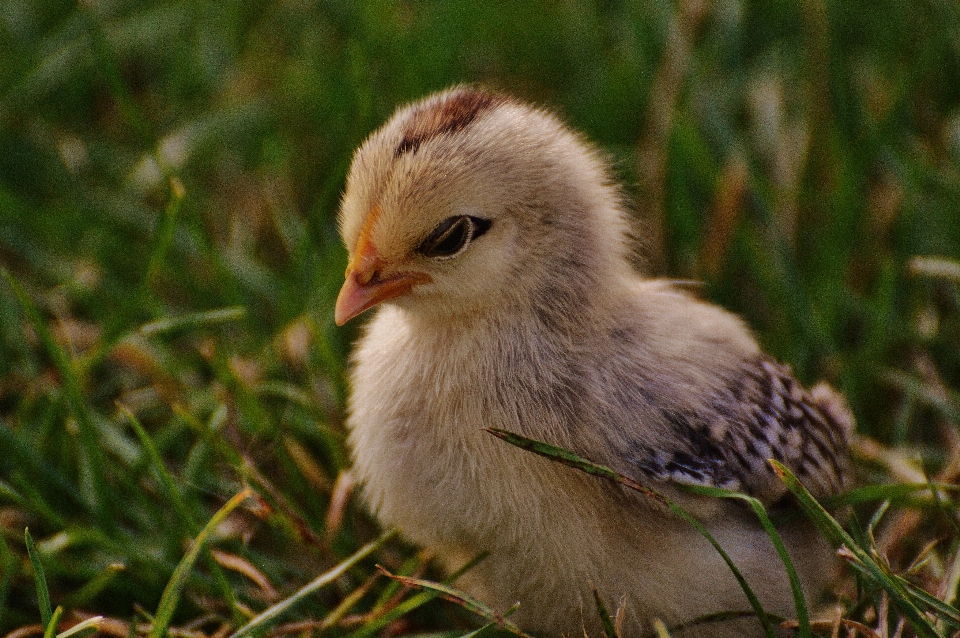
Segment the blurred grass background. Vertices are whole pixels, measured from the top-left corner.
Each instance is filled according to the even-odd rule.
[[[636,205],[648,272],[704,282],[704,295],[745,316],[767,349],[791,365],[805,383],[824,377],[847,393],[859,420],[858,471],[865,482],[956,480],[960,463],[960,7],[955,0],[715,0],[482,3],[462,0],[337,2],[280,0],[175,2],[0,0],[0,331],[0,632],[30,630],[41,618],[22,533],[30,527],[55,605],[64,605],[70,622],[98,613],[114,619],[100,631],[126,637],[128,621],[147,622],[189,541],[224,502],[247,485],[259,496],[217,528],[214,555],[192,572],[174,622],[183,635],[222,635],[344,558],[378,533],[352,494],[342,425],[346,358],[356,328],[335,329],[331,312],[345,262],[334,217],[352,150],[400,104],[458,82],[477,82],[553,108],[608,152]],[[402,634],[471,626],[459,609],[432,604],[395,620],[389,615],[404,592],[375,575],[370,559],[297,608],[287,632]],[[887,529],[891,564],[905,570],[929,541],[942,541],[913,576],[933,582],[957,562],[957,505],[903,503]],[[399,573],[420,574],[427,559],[393,541],[375,557]],[[850,613],[871,620],[854,595]]]

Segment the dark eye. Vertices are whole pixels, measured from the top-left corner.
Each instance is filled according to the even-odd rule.
[[[491,225],[490,220],[469,216],[454,216],[446,219],[436,226],[418,248],[419,252],[428,257],[440,259],[453,257],[460,253],[474,239],[488,231]]]

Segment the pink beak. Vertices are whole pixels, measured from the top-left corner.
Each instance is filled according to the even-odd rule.
[[[370,308],[382,302],[408,293],[415,285],[430,282],[431,278],[426,273],[407,272],[389,273],[386,262],[379,256],[375,246],[371,243],[367,232],[362,232],[345,274],[345,281],[339,293],[335,308],[335,323],[340,326]]]
[[[351,267],[347,269],[345,281],[339,293],[335,308],[335,323],[340,326],[370,308],[384,301],[407,294],[415,285],[431,281],[429,275],[418,273],[401,273],[382,278],[378,269],[370,271],[359,270]]]

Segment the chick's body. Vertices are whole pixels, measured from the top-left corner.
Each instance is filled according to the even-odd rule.
[[[502,97],[460,87],[403,109],[357,151],[344,196],[340,225],[352,259],[336,310],[339,323],[382,301],[355,350],[348,423],[355,464],[369,504],[385,524],[398,527],[410,540],[430,548],[453,570],[483,551],[490,554],[458,584],[501,611],[519,602],[518,621],[523,627],[559,635],[579,635],[598,626],[591,588],[621,616],[625,636],[649,635],[653,617],[675,626],[713,612],[749,609],[745,596],[719,555],[693,527],[646,497],[513,448],[483,430],[497,427],[564,447],[673,497],[698,516],[737,564],[769,612],[792,616],[793,604],[783,566],[752,514],[735,503],[692,496],[676,488],[680,484],[712,485],[746,491],[772,506],[786,492],[764,461],[773,457],[787,464],[818,495],[837,490],[844,480],[845,440],[852,422],[842,403],[825,385],[806,393],[782,367],[765,357],[737,317],[655,280],[644,280],[629,267],[625,214],[602,161],[590,147],[550,115]],[[780,529],[809,593],[815,596],[830,573],[830,550],[805,522],[796,521]],[[747,636],[760,632],[755,620],[700,625],[680,635]]]

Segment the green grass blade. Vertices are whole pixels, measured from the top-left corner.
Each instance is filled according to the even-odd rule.
[[[888,500],[884,500],[870,518],[867,524],[866,530],[867,534],[870,538],[874,538],[874,533],[876,529],[883,517],[889,509],[891,502]]]
[[[51,601],[47,584],[44,570],[31,535],[26,528],[24,534],[27,553],[34,572],[34,576],[37,594],[38,603],[41,616],[41,622],[46,628],[50,623],[52,615]]]
[[[720,555],[735,577],[762,625],[767,638],[775,638],[776,632],[768,616],[756,595],[730,557],[705,527],[694,517],[667,497],[656,491],[641,485],[635,481],[618,473],[611,469],[591,462],[567,450],[503,430],[491,428],[486,431],[513,445],[593,475],[613,481],[646,495],[669,509],[696,529],[714,548]]]
[[[762,503],[755,498],[738,492],[724,489],[696,486],[687,486],[688,490],[694,493],[710,496],[717,498],[741,500],[747,503],[755,513],[783,563],[788,576],[797,615],[798,627],[798,637],[803,638],[812,638],[812,632],[808,607],[796,569],[783,541],[768,515]]]
[[[774,471],[797,498],[801,506],[826,538],[838,547],[843,546],[849,550],[857,562],[852,564],[883,588],[888,594],[891,600],[910,620],[913,628],[921,638],[938,638],[939,634],[927,616],[917,607],[917,597],[890,575],[886,567],[876,562],[871,555],[857,544],[842,527],[809,492],[789,469],[775,460],[771,460]]]
[[[459,634],[451,635],[451,638],[478,638],[482,636],[492,629],[497,627],[497,623],[489,623],[477,629],[466,634]]]
[[[99,344],[84,359],[83,364],[88,369],[97,365],[107,356],[149,302],[151,286],[156,282],[175,232],[177,219],[185,196],[185,189],[177,177],[169,177],[169,198],[163,214],[157,223],[151,238],[151,243],[145,269],[136,290],[129,296],[124,299],[119,309],[111,318],[104,329],[104,335]],[[160,163],[159,154],[154,153],[154,158]]]
[[[64,599],[64,604],[69,608],[88,607],[94,599],[107,589],[125,569],[125,565],[118,563],[112,563],[101,570],[83,585],[68,595]]]
[[[247,316],[247,309],[242,306],[233,306],[214,310],[197,312],[159,319],[142,325],[138,331],[143,335],[149,337],[194,329],[205,326],[241,321]]]
[[[677,631],[683,631],[701,625],[734,620],[745,618],[752,618],[756,616],[755,612],[751,610],[730,610],[710,613],[700,616],[676,626],[672,628]],[[783,622],[787,619],[771,614],[767,614],[773,621],[779,623]]]
[[[0,265],[0,273],[14,292],[24,314],[61,378],[70,411],[79,426],[78,466],[82,484],[87,488],[81,491],[86,498],[88,506],[94,511],[101,526],[107,529],[115,528],[115,520],[108,508],[108,487],[103,475],[103,462],[96,429],[82,390],[82,385],[76,368],[68,355],[56,342],[43,319],[38,308],[20,282],[7,270]]]
[[[823,535],[837,548],[848,543],[857,546],[842,527],[812,495],[806,489],[787,467],[772,459],[770,463],[775,472],[798,499],[801,506],[818,527]]]
[[[936,410],[953,423],[960,423],[960,398],[951,393],[943,393],[933,390],[926,384],[909,374],[897,370],[889,369],[881,373],[881,378],[910,396],[914,397],[924,404]]]
[[[256,631],[262,631],[268,628],[277,618],[303,600],[337,579],[359,562],[379,548],[396,534],[396,530],[388,530],[379,537],[366,545],[332,569],[319,576],[289,597],[270,607],[255,617],[248,623],[232,634],[229,638],[242,638]]]
[[[190,514],[187,506],[173,476],[168,471],[153,441],[131,410],[124,405],[116,404],[119,410],[130,424],[138,438],[162,486],[166,496],[172,504],[180,520],[190,531],[191,535],[196,535],[199,531]]]
[[[916,586],[899,576],[895,576],[897,582],[914,596],[919,601],[941,617],[946,622],[956,627],[960,627],[960,610],[948,603],[937,598],[928,592]]]
[[[51,358],[58,372],[64,379],[65,383],[75,382],[73,367],[68,356],[59,346],[48,329],[37,307],[24,287],[7,269],[0,266],[0,273],[14,292],[22,310],[30,325],[35,331],[44,349]]]
[[[952,514],[948,505],[944,501],[940,490],[937,490],[933,480],[927,477],[927,482],[936,507],[940,511],[942,518],[950,524],[956,534],[960,537],[960,524],[958,524],[957,518]]]
[[[945,602],[953,607],[956,603],[960,587],[960,546],[955,542],[953,554],[947,573],[947,577],[944,590],[946,594],[944,603]],[[2,605],[2,600],[0,600],[0,605]]]
[[[361,627],[349,635],[348,638],[367,638],[375,635],[379,635],[379,631],[394,621],[433,600],[438,597],[438,593],[431,591],[422,591],[417,594],[408,598],[370,622]]]
[[[28,503],[27,499],[17,491],[15,487],[0,479],[0,498],[21,508],[25,507]]]
[[[195,563],[214,529],[235,509],[245,500],[252,495],[252,491],[248,488],[243,490],[233,497],[219,510],[215,514],[196,537],[191,547],[177,566],[161,597],[150,634],[150,638],[164,638],[182,593]]]
[[[878,485],[866,485],[823,498],[820,502],[827,508],[832,508],[844,505],[855,505],[863,503],[888,500],[892,501],[901,500],[913,495],[934,490],[945,492],[960,492],[960,485],[932,482],[930,483],[902,483]]]
[[[162,217],[154,233],[146,271],[142,280],[139,295],[141,300],[146,298],[150,286],[154,284],[162,267],[174,235],[177,220],[186,192],[184,186],[177,177],[169,177],[169,191],[170,195]]]
[[[76,507],[89,511],[89,507],[73,484],[35,448],[25,443],[17,434],[4,423],[0,421],[0,449],[3,449],[7,459],[23,470],[35,481],[43,485],[59,496],[61,508]],[[65,519],[56,511],[46,511],[47,516],[60,527],[67,525]],[[21,496],[28,502],[33,501],[26,495]],[[42,506],[45,510],[49,508],[45,502]]]
[[[199,525],[194,521],[176,481],[167,469],[153,441],[131,410],[122,404],[118,404],[118,408],[130,423],[142,445],[161,483],[168,499],[172,503],[177,515],[193,537],[199,533]],[[205,552],[206,561],[212,572],[224,599],[234,615],[234,621],[238,623],[244,622],[245,618],[239,609],[233,591],[220,567],[212,557]]]
[[[227,413],[227,407],[220,403],[216,409],[212,411],[206,423],[202,422],[186,409],[178,405],[173,405],[173,412],[180,419],[207,444],[210,449],[221,456],[233,467],[242,467],[244,463],[242,455],[220,435],[220,428]]]
[[[592,589],[596,609],[600,618],[605,638],[619,638],[615,628],[614,623],[607,610],[597,589]]]
[[[389,581],[381,590],[370,609],[369,615],[374,618],[379,612],[383,612],[388,605],[395,601],[397,595],[401,589],[401,585],[395,581]],[[395,572],[404,575],[410,575],[423,565],[422,557],[414,556],[409,557],[400,564]],[[377,572],[375,576],[379,577],[382,575]]]
[[[45,623],[44,638],[55,638],[56,634],[56,629],[64,610],[62,606],[58,606],[53,612],[50,619]]]
[[[668,498],[656,491],[646,487],[629,478],[622,475],[607,467],[594,463],[575,454],[565,449],[496,428],[488,428],[487,431],[510,444],[595,476],[616,482],[642,493],[665,506],[670,502]]]

